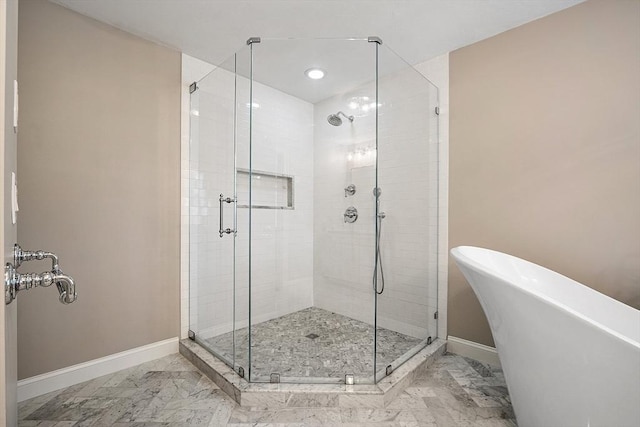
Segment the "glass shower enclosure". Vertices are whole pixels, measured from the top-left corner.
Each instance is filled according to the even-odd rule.
[[[335,383],[376,383],[437,337],[438,88],[375,37],[360,39],[249,39],[246,46],[191,87],[189,204],[190,250],[190,337],[252,382]],[[325,74],[321,79],[309,78],[317,68]]]

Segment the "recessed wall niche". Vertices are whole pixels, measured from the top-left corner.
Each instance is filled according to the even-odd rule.
[[[253,171],[238,169],[237,174],[237,186],[238,208],[249,208],[249,184],[251,179],[252,191],[252,208],[263,209],[294,209],[294,177],[286,175],[260,171]]]

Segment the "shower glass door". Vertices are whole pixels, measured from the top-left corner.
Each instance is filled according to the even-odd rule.
[[[371,285],[373,244],[375,240],[373,189],[375,185],[375,44],[363,39],[354,40],[334,39],[312,40],[290,39],[262,39],[260,43],[253,44],[252,131],[252,177],[253,205],[251,211],[251,382],[310,382],[343,383],[348,374],[357,383],[373,383],[374,327],[374,295]],[[309,69],[321,69],[327,74],[321,79],[309,78]],[[355,194],[344,189],[356,187]]]
[[[238,215],[238,167],[247,165],[250,130],[250,50],[245,47],[191,87],[190,111],[189,232],[190,258],[190,305],[190,336],[242,375],[248,364],[248,261],[249,224],[247,219]]]

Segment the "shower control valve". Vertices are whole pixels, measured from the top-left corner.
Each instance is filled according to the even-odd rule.
[[[354,184],[350,184],[344,189],[345,193],[345,198],[348,196],[353,196],[356,192],[356,187]]]
[[[353,223],[357,220],[358,216],[358,213],[356,208],[352,206],[348,207],[343,215],[344,217],[344,222],[347,223]]]

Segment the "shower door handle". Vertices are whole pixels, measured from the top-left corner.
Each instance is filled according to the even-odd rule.
[[[236,230],[229,228],[224,229],[224,203],[235,203],[237,199],[228,197],[225,198],[223,194],[220,194],[219,201],[219,208],[220,212],[219,219],[219,235],[221,238],[226,234],[232,234],[230,233],[236,234]]]

